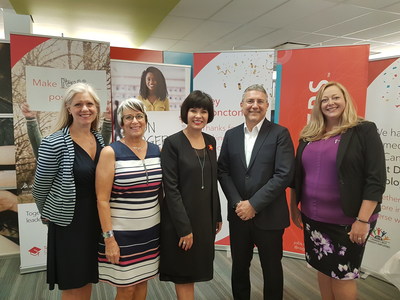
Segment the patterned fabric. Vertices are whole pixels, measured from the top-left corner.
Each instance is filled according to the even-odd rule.
[[[159,261],[159,247],[160,211],[158,199],[159,189],[161,185],[162,176],[160,162],[160,152],[158,146],[149,143],[145,159],[141,160],[121,141],[110,144],[115,153],[115,174],[110,201],[112,224],[115,238],[120,248],[120,264],[110,264],[106,258],[104,241],[99,244],[99,276],[101,280],[116,286],[126,286],[133,285],[153,277],[158,273]]]
[[[73,171],[73,166],[75,155],[74,147],[69,130],[69,126],[50,135],[42,140],[39,151],[35,176],[32,193],[41,216],[60,226],[66,226],[70,224],[73,218],[76,198],[76,194]],[[104,147],[103,139],[99,133],[92,131],[100,145]]]
[[[314,268],[320,272],[330,277],[343,280],[356,279],[360,277],[360,267],[365,248],[365,244],[361,245],[351,242],[348,235],[351,229],[351,225],[339,225],[321,222],[310,219],[303,214],[302,216],[304,227],[305,257],[308,263]],[[369,235],[375,225],[375,222],[371,224]]]

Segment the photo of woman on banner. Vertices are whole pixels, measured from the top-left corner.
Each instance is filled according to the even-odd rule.
[[[291,192],[291,218],[295,225],[304,230],[305,256],[308,264],[317,270],[319,286],[322,299],[357,299],[357,287],[355,279],[360,278],[360,268],[367,240],[377,221],[386,184],[386,173],[384,149],[375,124],[365,120],[357,115],[351,96],[345,87],[340,83],[332,81],[323,85],[318,91],[309,123],[301,131],[296,157],[294,187]],[[301,210],[297,207],[301,202]]]
[[[166,82],[165,78],[162,72],[158,68],[151,66],[144,70],[141,77],[139,94],[138,99],[142,101],[145,105],[147,111],[169,111],[170,107]]]
[[[66,90],[63,99],[58,121],[53,133],[42,139],[38,152],[37,165],[32,192],[43,222],[48,224],[47,267],[47,282],[51,291],[57,283],[62,293],[62,299],[90,299],[92,283],[98,283],[98,268],[97,257],[98,243],[101,231],[97,208],[95,188],[95,171],[101,150],[104,146],[103,138],[97,130],[99,125],[100,113],[100,100],[92,87],[85,83],[75,83]]]
[[[160,213],[159,200],[162,176],[160,161],[160,151],[158,146],[145,140],[144,135],[148,125],[148,119],[143,102],[133,97],[122,102],[118,108],[117,115],[117,120],[122,129],[123,137],[103,149],[101,153],[96,173],[96,188],[98,208],[103,235],[103,239],[99,243],[99,279],[117,287],[116,299],[145,299],[147,292],[147,281],[158,274],[160,248],[159,244],[160,230]]]

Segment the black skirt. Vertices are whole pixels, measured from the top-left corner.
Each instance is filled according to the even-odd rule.
[[[360,268],[365,248],[365,243],[361,245],[351,242],[348,234],[351,230],[351,225],[340,225],[320,222],[311,219],[302,214],[304,230],[305,255],[308,263],[314,268],[320,272],[328,276],[336,279],[345,280],[355,279],[360,277]],[[375,226],[376,222],[372,222],[370,226],[369,236]]]

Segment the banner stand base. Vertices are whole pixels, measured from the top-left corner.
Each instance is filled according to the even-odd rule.
[[[44,271],[46,270],[46,266],[40,265],[41,266],[36,266],[21,268],[20,266],[20,273],[21,275],[24,274],[36,272]]]

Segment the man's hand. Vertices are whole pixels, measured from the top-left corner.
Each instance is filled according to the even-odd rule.
[[[244,201],[240,201],[236,207],[236,209],[235,211],[239,218],[240,218],[244,221],[250,220],[251,219],[255,217],[256,212],[248,200],[242,200]]]

